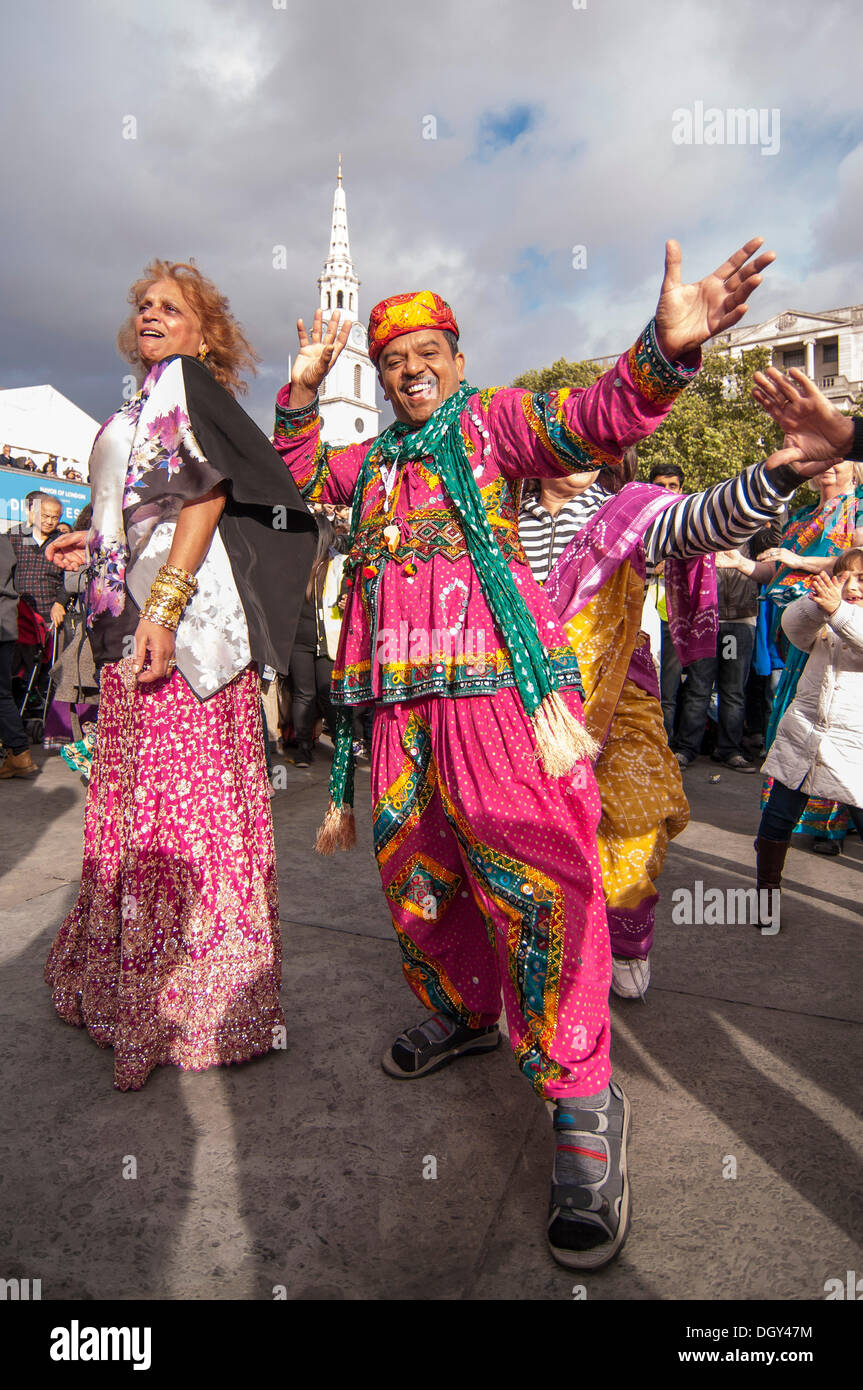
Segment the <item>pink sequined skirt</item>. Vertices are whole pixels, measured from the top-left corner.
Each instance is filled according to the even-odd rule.
[[[257,671],[252,667],[201,704],[177,671],[155,686],[137,687],[125,661],[103,668],[96,751],[86,805],[83,872],[80,896],[53,943],[44,974],[61,1018],[86,1029],[100,1046],[114,1048],[114,1085],[122,1090],[141,1088],[154,1067],[171,1063],[192,1071],[241,1061],[284,1045],[284,1019],[280,1005],[281,955],[274,845],[262,735]]]

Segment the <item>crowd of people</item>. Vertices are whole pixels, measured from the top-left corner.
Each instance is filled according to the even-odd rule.
[[[74,461],[61,459],[52,454],[48,455],[42,464],[37,464],[30,454],[12,454],[12,444],[6,443],[0,446],[0,466],[33,473],[39,473],[52,478],[62,477],[66,481],[84,482],[83,474],[74,465]]]
[[[259,432],[235,400],[255,357],[224,296],[191,265],[155,261],[133,285],[118,345],[142,384],[99,432],[90,462],[95,498],[90,524],[58,537],[50,509],[15,539],[7,595],[23,582],[52,622],[63,601],[53,572],[86,576],[87,635],[99,681],[99,715],[87,798],[82,888],[51,949],[45,973],[58,1014],[114,1053],[114,1085],[138,1090],[158,1064],[197,1070],[247,1059],[281,1045],[281,946],[260,675],[282,672],[290,682],[298,766],[310,764],[319,717],[333,738],[330,799],[316,844],[322,854],[353,846],[356,757],[369,756],[375,853],[408,984],[426,1011],[385,1049],[381,1066],[392,1079],[415,1082],[462,1057],[498,1048],[502,1007],[517,1065],[553,1113],[554,1153],[546,1237],[555,1260],[571,1269],[597,1269],[616,1256],[629,1230],[629,1099],[611,1072],[609,991],[636,998],[648,989],[659,879],[669,843],[689,819],[682,774],[702,749],[712,684],[720,692],[715,757],[743,773],[747,670],[760,647],[785,661],[766,738],[772,779],[757,840],[759,882],[777,889],[794,820],[819,801],[861,821],[859,788],[845,764],[855,690],[835,673],[861,670],[863,573],[852,457],[863,457],[863,434],[800,375],[759,374],[755,396],[785,432],[784,446],[737,477],[688,495],[676,464],[639,483],[634,445],[657,428],[699,369],[701,345],[737,322],[772,258],[755,238],[698,283],[682,283],[678,245],[669,242],[656,315],[612,368],[589,387],[536,392],[471,387],[454,310],[431,290],[397,295],[374,306],[368,347],[395,422],[369,444],[333,448],[322,440],[318,393],[352,326],[337,313],[298,324],[299,350],[276,403],[273,441]],[[813,761],[813,734],[829,687],[830,776]],[[9,775],[27,775],[7,701],[0,701]],[[822,503],[786,517],[797,487],[811,477]]]

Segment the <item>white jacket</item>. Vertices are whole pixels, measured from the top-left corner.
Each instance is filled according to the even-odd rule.
[[[863,607],[842,602],[830,618],[807,595],[789,604],[782,616],[782,627],[793,644],[811,654],[801,674],[794,699],[780,721],[773,744],[762,770],[791,788],[804,790],[810,795],[859,807],[863,806]]]
[[[336,659],[343,616],[337,606],[346,555],[336,552],[331,555],[323,587],[321,608],[322,608],[326,640],[327,654],[332,660]]]

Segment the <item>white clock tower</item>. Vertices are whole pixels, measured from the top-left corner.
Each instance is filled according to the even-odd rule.
[[[323,319],[325,326],[336,309],[340,311],[342,324],[348,318],[352,323],[348,344],[326,377],[320,395],[323,441],[335,445],[344,445],[369,441],[377,434],[380,411],[375,402],[376,372],[368,354],[366,329],[359,320],[359,280],[354,271],[349,245],[345,194],[342,185],[341,155],[339,158],[338,182],[334,198],[329,254],[318,282]]]

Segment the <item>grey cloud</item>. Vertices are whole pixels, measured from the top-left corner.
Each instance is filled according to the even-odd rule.
[[[663,240],[675,234],[684,246],[684,270],[703,274],[745,236],[762,231],[782,257],[750,311],[758,319],[802,296],[831,288],[853,300],[861,266],[854,233],[862,193],[853,167],[830,182],[823,165],[839,162],[826,132],[856,122],[861,18],[853,3],[820,5],[817,27],[805,0],[785,4],[781,34],[770,15],[733,0],[645,6],[637,0],[595,3],[577,12],[565,1],[440,0],[433,10],[375,0],[359,5],[323,0],[277,10],[264,3],[88,3],[62,7],[36,0],[6,17],[1,98],[8,138],[4,148],[2,385],[48,381],[100,418],[116,408],[124,368],[112,348],[128,285],[152,255],[193,256],[226,292],[264,360],[248,406],[265,428],[295,340],[296,315],[310,316],[327,244],[336,155],[342,150],[352,243],[365,313],[384,294],[428,283],[455,304],[474,382],[505,382],[524,367],[625,347],[653,308],[660,283]],[[696,100],[723,106],[778,106],[782,111],[783,149],[772,161],[750,148],[680,148],[671,143],[671,112]],[[482,117],[523,103],[540,114],[519,141],[483,162],[475,157]],[[529,306],[514,281],[528,246],[548,259]],[[806,197],[807,175],[817,164],[827,196],[816,204]],[[588,246],[588,270],[572,270],[571,247]],[[272,247],[287,246],[288,269],[273,270]],[[437,116],[439,139],[422,139],[422,119]],[[121,138],[126,114],[138,120],[137,140]]]

